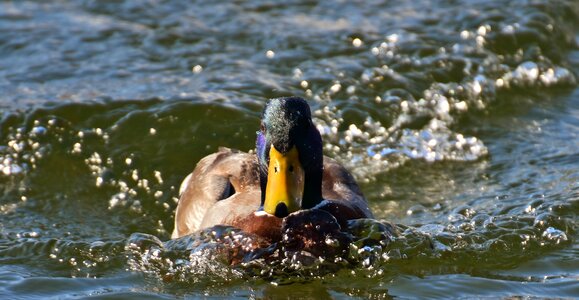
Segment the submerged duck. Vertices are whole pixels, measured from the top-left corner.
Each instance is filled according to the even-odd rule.
[[[246,232],[253,233],[272,241],[280,241],[282,226],[297,226],[295,220],[304,220],[304,211],[315,211],[331,215],[341,227],[347,226],[348,220],[373,217],[364,197],[352,176],[345,168],[335,161],[323,155],[321,136],[311,119],[310,107],[304,99],[297,97],[286,97],[269,100],[263,112],[260,129],[257,133],[256,146],[256,154],[245,153],[227,148],[220,148],[217,153],[211,154],[200,160],[195,169],[183,182],[175,217],[175,227],[171,238],[177,238],[204,229],[219,225],[227,225],[236,227]],[[300,213],[300,217],[291,222],[283,223],[288,216]]]

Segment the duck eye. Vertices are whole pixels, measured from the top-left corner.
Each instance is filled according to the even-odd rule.
[[[260,125],[260,131],[264,133],[266,132],[266,129],[264,124],[262,122]]]
[[[274,172],[277,173],[278,173],[278,168],[276,165],[274,168]]]
[[[294,169],[293,165],[290,165],[288,169],[290,173],[293,173]]]

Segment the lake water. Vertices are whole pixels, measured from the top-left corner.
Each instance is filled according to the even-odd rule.
[[[414,298],[579,297],[579,252],[577,215],[579,208],[579,1],[502,1],[456,0],[380,1],[228,1],[128,0],[30,1],[0,1],[0,299],[45,298],[147,299],[184,297],[323,298]],[[357,178],[378,221],[397,223],[398,234],[391,243],[353,249],[349,263],[306,266],[265,264],[257,259],[249,265],[230,267],[200,248],[177,255],[159,242],[169,240],[180,181],[192,170],[199,159],[223,146],[251,151],[265,100],[289,94],[308,98],[314,112],[314,121],[325,140],[325,153],[343,163]]]

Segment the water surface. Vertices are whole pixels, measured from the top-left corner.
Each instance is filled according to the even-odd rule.
[[[5,298],[161,298],[219,296],[274,298],[291,296],[308,298],[371,297],[552,297],[573,298],[579,295],[577,215],[579,211],[579,64],[578,33],[579,7],[576,1],[360,1],[291,1],[284,4],[265,1],[84,1],[0,1],[0,297]],[[214,261],[211,253],[195,252],[177,255],[165,248],[131,249],[131,241],[153,242],[169,240],[179,185],[198,160],[222,146],[248,151],[253,148],[260,113],[267,98],[297,95],[310,100],[315,122],[325,141],[325,153],[346,165],[357,178],[378,220],[397,223],[399,234],[391,243],[352,252],[351,263],[299,267],[255,261],[252,265],[234,268]]]

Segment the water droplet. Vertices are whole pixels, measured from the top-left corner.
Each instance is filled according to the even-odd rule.
[[[74,154],[78,154],[82,152],[81,144],[79,143],[75,143],[73,147],[72,152]]]
[[[542,237],[555,242],[557,245],[561,242],[567,241],[568,239],[567,235],[562,231],[552,227],[549,227],[543,232]]]
[[[196,74],[201,73],[203,71],[203,67],[200,65],[196,65],[192,68],[192,72]]]

